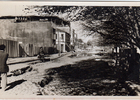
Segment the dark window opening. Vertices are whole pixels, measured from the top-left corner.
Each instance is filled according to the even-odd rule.
[[[64,39],[64,35],[62,33],[61,35],[61,39],[63,40]]]

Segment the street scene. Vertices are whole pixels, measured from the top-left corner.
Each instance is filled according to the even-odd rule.
[[[21,96],[25,97],[32,96],[140,96],[140,7],[127,6],[62,6],[40,5],[11,5],[11,12],[5,13],[7,11],[5,8],[4,13],[0,12],[0,75],[1,73],[0,82],[0,97],[11,96]]]

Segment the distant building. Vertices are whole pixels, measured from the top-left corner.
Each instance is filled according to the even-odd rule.
[[[71,45],[71,49],[73,50],[77,43],[77,34],[76,34],[74,29],[72,29],[71,32],[71,39],[70,37]]]
[[[56,40],[57,50],[60,50],[62,52],[69,52],[71,48],[70,43],[70,33],[67,32],[63,30],[57,29],[56,30]]]
[[[32,56],[37,55],[39,47],[43,47],[45,52],[48,53],[55,53],[59,50],[60,50],[58,47],[58,39],[56,39],[56,37],[58,34],[58,32],[60,32],[62,37],[60,37],[64,39],[60,43],[61,47],[61,52],[64,52],[69,51],[67,45],[67,44],[69,45],[71,43],[68,43],[70,39],[70,22],[63,20],[56,16],[2,16],[4,17],[0,17],[0,28],[1,32],[0,33],[0,39],[4,39],[8,41],[17,41],[18,44],[16,45],[19,45],[18,50],[16,54],[16,55],[10,57],[25,56],[25,55]],[[11,48],[6,51],[10,53]],[[11,44],[6,44],[6,42],[5,42],[3,44],[9,45]],[[0,44],[2,43],[1,41]]]

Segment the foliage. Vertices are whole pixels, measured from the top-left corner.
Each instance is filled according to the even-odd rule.
[[[124,45],[130,47],[130,48],[136,46],[140,48],[139,41],[139,32],[140,28],[139,21],[139,16],[138,11],[139,13],[139,8],[137,7],[114,7],[110,8],[108,7],[99,8],[101,9],[101,11],[99,10],[102,15],[103,16],[99,17],[100,15],[99,13],[97,18],[96,14],[92,16],[92,17],[87,20],[86,19],[86,23],[87,24],[83,23],[84,28],[88,30],[89,31],[91,31],[90,35],[94,34],[92,33],[97,33],[101,34],[104,40],[103,43],[106,44]]]
[[[46,6],[28,6],[24,9],[24,13],[28,14],[37,13],[37,15],[48,16],[58,16],[65,19],[70,21],[80,19],[80,17],[82,10],[86,7],[82,6],[50,6],[44,5]]]

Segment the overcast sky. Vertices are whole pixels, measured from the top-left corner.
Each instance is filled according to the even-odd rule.
[[[84,5],[95,6],[132,6],[130,5],[135,6],[140,6],[140,2],[54,2],[56,3],[52,2],[37,2],[33,1],[35,2],[29,2],[28,0],[28,2],[24,0],[24,1],[25,2],[21,1],[16,2],[18,1],[13,1],[9,2],[11,1],[5,2],[7,1],[3,2],[5,1],[0,1],[0,16],[4,16],[11,15],[15,16],[16,15],[26,15],[23,13],[23,9],[28,5],[61,5],[59,6],[64,5],[68,5],[66,6],[71,5],[77,5],[75,6],[79,5],[86,6]],[[58,0],[53,0],[56,1]]]

